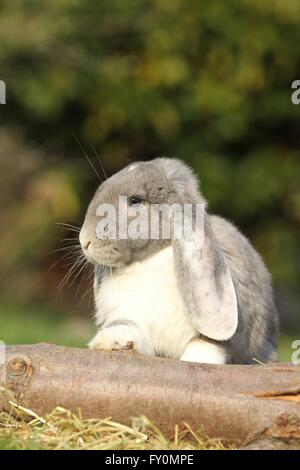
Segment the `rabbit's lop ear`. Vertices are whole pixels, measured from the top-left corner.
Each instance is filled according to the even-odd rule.
[[[214,340],[228,340],[234,335],[238,322],[238,310],[236,293],[228,264],[219,247],[206,212],[204,218],[204,230],[203,243],[199,244],[199,240],[194,237],[199,236],[196,231],[188,240],[185,236],[172,242],[174,255],[176,277],[186,313],[190,318],[192,324],[200,333]]]

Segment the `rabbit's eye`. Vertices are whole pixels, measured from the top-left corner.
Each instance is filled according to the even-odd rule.
[[[137,206],[142,204],[143,200],[141,197],[137,196],[131,196],[130,198],[129,196],[128,202],[129,206]]]

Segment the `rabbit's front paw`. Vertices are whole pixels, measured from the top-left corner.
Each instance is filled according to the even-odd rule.
[[[133,336],[135,335],[131,335],[127,332],[121,330],[123,329],[110,328],[106,328],[99,331],[94,338],[90,341],[89,345],[90,349],[110,350],[131,350],[135,349],[135,342]]]

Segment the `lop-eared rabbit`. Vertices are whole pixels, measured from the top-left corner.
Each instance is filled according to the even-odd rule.
[[[278,361],[277,350],[278,318],[274,302],[270,275],[259,255],[250,243],[232,223],[218,216],[208,214],[206,201],[199,190],[198,180],[190,168],[182,161],[172,158],[158,158],[151,161],[133,163],[108,179],[99,186],[88,208],[80,234],[80,243],[87,260],[95,265],[94,293],[96,310],[95,317],[99,330],[89,344],[92,349],[113,350],[131,348],[142,354],[172,358],[195,362],[220,364],[231,363],[250,364],[256,359],[265,362]],[[155,212],[149,209],[164,207],[158,223],[163,224],[166,208],[192,206],[192,221],[196,214],[195,207],[202,207],[202,233],[192,230],[193,235],[188,237],[183,233],[181,237],[174,237],[174,223],[167,236],[162,236],[161,224],[158,237],[139,237],[122,234],[117,230],[115,236],[111,236],[107,227],[99,234],[99,224],[105,217],[99,208],[115,209],[117,229],[120,225],[120,218],[124,216],[127,226],[134,222],[138,210],[146,210],[149,223]],[[168,214],[170,226],[175,219]],[[120,197],[125,204],[120,208]]]

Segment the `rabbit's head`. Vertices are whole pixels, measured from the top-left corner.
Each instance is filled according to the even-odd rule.
[[[178,159],[158,158],[149,162],[135,162],[111,177],[99,186],[88,208],[80,234],[80,242],[84,253],[88,260],[94,264],[112,267],[119,267],[146,258],[170,244],[170,232],[163,230],[162,225],[168,223],[168,208],[174,205],[195,204],[205,204],[198,190],[198,182],[191,169]],[[151,228],[156,225],[156,229],[154,234]]]

